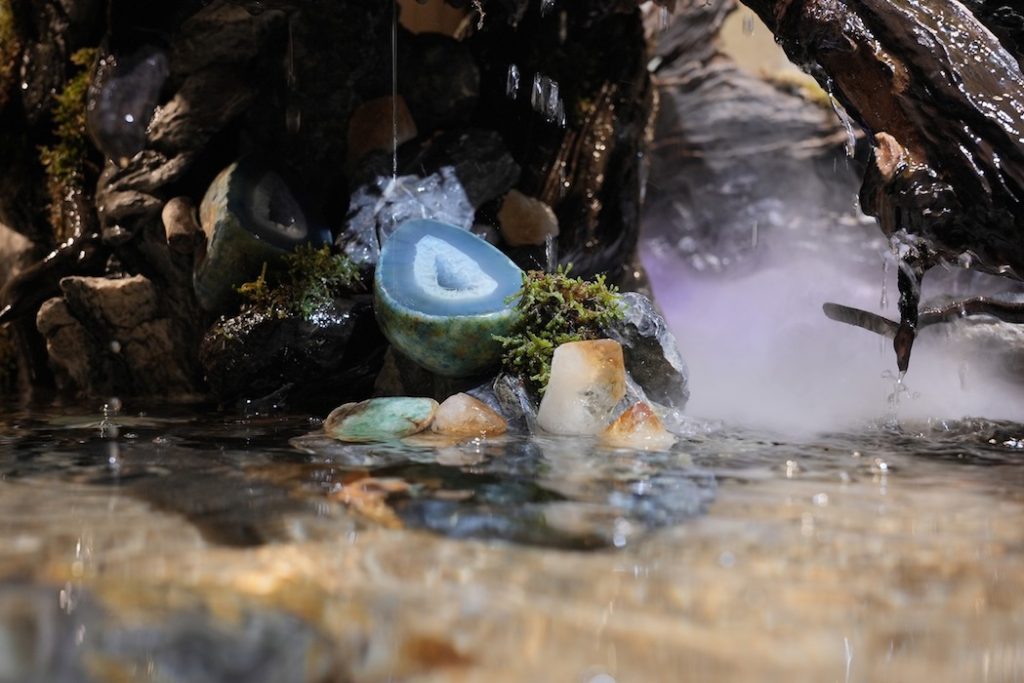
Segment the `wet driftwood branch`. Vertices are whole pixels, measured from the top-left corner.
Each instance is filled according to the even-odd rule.
[[[879,219],[886,234],[918,237],[907,251],[900,277],[902,328],[895,339],[901,367],[905,367],[916,327],[920,280],[924,272],[940,258],[956,258],[967,252],[978,269],[1024,278],[1024,75],[1020,70],[1019,25],[1010,20],[1015,11],[1008,3],[947,0],[747,0],[747,4],[765,21],[793,61],[803,66],[845,107],[850,116],[874,138],[875,152],[864,179],[860,200],[865,211]]]

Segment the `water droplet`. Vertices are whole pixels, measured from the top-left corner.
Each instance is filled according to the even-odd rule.
[[[856,136],[854,126],[854,122],[845,109],[829,91],[829,100],[832,107],[844,128],[847,135],[845,150],[848,157],[853,158],[856,145]]]
[[[542,17],[547,16],[551,11],[554,8],[556,0],[541,0],[540,9],[540,13]]]
[[[743,34],[749,36],[753,35],[755,28],[755,22],[753,14],[748,12],[748,13],[744,15],[742,22],[742,28]]]
[[[510,64],[508,70],[506,85],[506,94],[509,98],[514,99],[517,97],[520,84],[520,73],[517,64]]]
[[[111,352],[116,354],[120,353],[122,348],[120,342],[114,340],[110,342],[109,347]]]
[[[887,255],[883,253],[882,260],[883,266],[882,281],[880,303],[880,309],[884,311],[888,307],[887,291],[887,287],[889,268],[889,259]]]

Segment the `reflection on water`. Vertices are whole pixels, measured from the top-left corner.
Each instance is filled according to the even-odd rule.
[[[1024,426],[983,420],[879,425],[797,441],[705,424],[666,454],[602,450],[586,440],[511,438],[482,443],[353,447],[323,440],[308,416],[230,417],[192,409],[118,417],[118,438],[101,436],[99,415],[6,412],[0,455],[0,681],[478,681],[877,680],[1015,681],[1024,676],[1024,503]]]

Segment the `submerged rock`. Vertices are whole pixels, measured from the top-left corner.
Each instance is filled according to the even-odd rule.
[[[324,240],[308,224],[300,206],[280,176],[247,159],[232,164],[221,172],[211,184],[200,206],[200,218],[207,241],[205,256],[197,264],[193,279],[196,295],[202,307],[211,312],[221,312],[237,301],[237,287],[259,275],[264,264],[278,262],[285,253],[302,244]]]
[[[608,339],[564,343],[555,350],[551,365],[550,377],[537,416],[539,426],[548,432],[567,435],[580,435],[597,434],[609,423],[613,409],[626,392],[626,378],[622,347],[618,342]]]
[[[331,437],[341,441],[359,443],[397,439],[421,432],[430,426],[438,406],[437,402],[430,398],[386,397],[371,399],[357,403],[344,404],[330,413],[324,423],[324,431]]]
[[[619,342],[623,347],[625,366],[633,380],[641,387],[648,398],[670,408],[682,409],[689,399],[688,370],[667,323],[649,298],[639,293],[628,292],[619,296],[624,317],[612,323],[606,331],[608,337]]]
[[[482,401],[464,393],[456,393],[440,404],[431,427],[431,432],[456,436],[495,436],[507,432],[508,425],[505,419]]]
[[[519,290],[523,273],[506,256],[485,241],[457,227],[427,220],[417,220],[402,224],[385,244],[375,275],[375,305],[377,318],[385,335],[405,355],[426,369],[443,376],[466,377],[477,374],[496,364],[503,349],[493,336],[508,334],[518,314],[507,300]]]
[[[646,450],[665,450],[675,442],[675,437],[667,431],[652,407],[642,401],[632,405],[601,433],[601,441],[610,446]]]

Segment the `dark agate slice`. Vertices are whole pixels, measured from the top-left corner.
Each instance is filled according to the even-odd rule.
[[[502,349],[493,336],[508,334],[517,314],[510,300],[522,285],[522,271],[498,249],[466,230],[432,220],[412,220],[400,225],[383,246],[375,277],[375,305],[377,318],[385,335],[398,350],[424,368],[442,376],[463,377],[475,375],[496,364]]]
[[[237,286],[258,277],[264,265],[277,263],[284,254],[307,242],[324,242],[324,235],[311,229],[298,202],[279,175],[250,161],[242,160],[229,166],[214,179],[200,204],[200,219],[207,241],[206,253],[195,269],[193,281],[197,297],[203,308],[212,312],[222,312],[237,300]]]
[[[106,156],[122,166],[145,147],[148,126],[152,118],[169,71],[168,60],[163,51],[150,45],[124,57],[108,55],[101,60],[88,97],[86,117],[88,130],[97,146]]]

